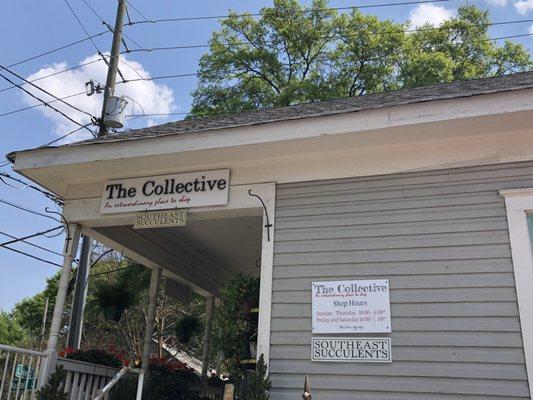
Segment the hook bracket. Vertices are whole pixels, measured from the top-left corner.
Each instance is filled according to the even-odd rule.
[[[267,241],[270,242],[270,230],[273,226],[270,221],[268,211],[265,203],[262,198],[258,195],[253,193],[251,189],[249,189],[248,192],[249,195],[256,198],[261,202],[266,218],[266,224],[263,226],[266,228],[267,236]]]

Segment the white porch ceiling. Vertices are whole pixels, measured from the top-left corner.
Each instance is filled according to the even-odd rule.
[[[185,281],[190,283],[193,290],[200,289],[207,292],[216,293],[231,277],[240,272],[257,275],[260,271],[256,264],[261,256],[262,224],[262,216],[244,216],[238,217],[208,219],[189,221],[185,227],[177,227],[133,230],[132,226],[118,226],[93,228],[99,233],[146,258]]]

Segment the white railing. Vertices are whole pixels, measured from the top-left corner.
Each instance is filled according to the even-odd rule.
[[[142,370],[129,367],[123,367],[115,376],[98,394],[93,400],[101,400],[105,399],[109,392],[119,380],[129,372],[138,374],[138,380],[136,396],[136,400],[141,400],[142,396],[144,376]]]
[[[0,344],[0,400],[16,400],[35,399],[37,390],[42,386],[45,380],[48,358],[46,353],[3,345]]]
[[[68,394],[68,400],[93,400],[99,393],[117,373],[118,369],[76,360],[65,358],[58,358],[56,366],[62,366],[66,372],[66,376],[64,384],[64,392]]]
[[[126,367],[121,370],[114,368],[66,358],[57,357],[57,353],[50,354],[42,352],[8,346],[0,344],[0,400],[36,400],[37,391],[46,384],[49,375],[59,366],[63,367],[66,374],[63,384],[63,391],[68,394],[68,400],[80,400],[107,399],[109,391],[122,376],[128,373],[138,373],[137,400],[141,400],[144,376],[140,370]]]

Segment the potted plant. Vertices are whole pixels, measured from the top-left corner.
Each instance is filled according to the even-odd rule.
[[[186,315],[177,321],[175,329],[176,336],[178,341],[183,344],[189,343],[189,342],[196,332],[197,333],[201,326],[201,324],[199,320],[196,316],[192,315]]]
[[[103,313],[105,318],[109,320],[118,322],[126,309],[134,305],[136,299],[136,295],[126,279],[119,279],[116,281],[107,281],[99,282],[95,291],[96,302]]]

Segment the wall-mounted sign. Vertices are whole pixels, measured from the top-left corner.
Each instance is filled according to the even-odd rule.
[[[336,281],[312,282],[312,333],[366,333],[391,332],[391,325],[389,291],[389,280],[361,280],[357,281]]]
[[[183,209],[177,210],[168,210],[156,211],[140,212],[135,214],[133,228],[138,229],[162,227],[166,227],[185,226],[186,224],[187,210]]]
[[[389,338],[362,338],[318,337],[312,337],[311,361],[339,362],[391,362],[391,342]]]
[[[229,183],[229,169],[221,170],[207,171],[149,177],[115,180],[106,182],[102,199],[100,213],[115,213],[158,210],[220,205],[224,205],[228,203]]]

